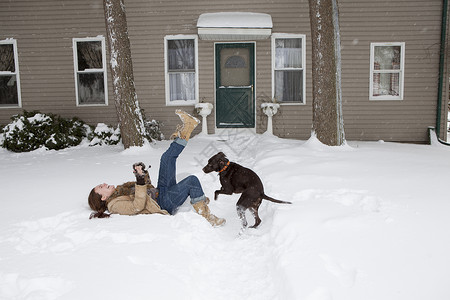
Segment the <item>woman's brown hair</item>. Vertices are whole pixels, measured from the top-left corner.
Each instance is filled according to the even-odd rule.
[[[97,218],[107,218],[111,215],[104,212],[108,209],[107,208],[106,201],[102,201],[102,196],[99,194],[95,192],[95,188],[93,188],[90,193],[88,197],[88,201],[89,205],[92,210],[96,211],[96,213],[91,213],[90,218],[88,219]]]

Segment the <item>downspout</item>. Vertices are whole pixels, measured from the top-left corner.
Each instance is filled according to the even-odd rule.
[[[436,134],[439,140],[440,133],[441,119],[442,96],[444,77],[444,72],[445,50],[446,30],[447,24],[447,20],[448,0],[443,0],[443,7],[441,29],[440,59],[439,64],[439,73],[438,96],[437,106],[436,127]]]

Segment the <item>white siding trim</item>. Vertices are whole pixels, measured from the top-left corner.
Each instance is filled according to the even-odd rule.
[[[388,43],[371,43],[370,47],[370,65],[369,100],[403,100],[404,90],[404,76],[405,54],[405,42],[392,42]],[[376,73],[399,73],[399,96],[381,95],[383,96],[373,96],[373,86],[374,64],[374,51],[376,46],[401,46],[400,61],[400,70],[390,70],[384,72],[380,71]]]
[[[108,106],[108,88],[107,73],[106,54],[105,37],[101,36],[96,37],[78,38],[73,38],[73,52],[74,68],[74,72],[76,100],[76,106],[83,106],[81,107],[90,106]],[[79,104],[78,85],[78,78],[77,73],[89,73],[93,71],[98,72],[103,72],[104,76],[104,87],[105,103],[99,104]],[[103,69],[91,69],[88,71],[78,71],[78,63],[77,46],[77,42],[85,42],[88,41],[100,41],[102,46],[102,63]]]
[[[198,57],[198,35],[185,35],[179,34],[181,35],[168,35],[164,37],[164,61],[165,83],[165,92],[166,106],[190,106],[194,105],[199,102],[199,80]],[[178,40],[181,39],[194,39],[195,63],[195,99],[184,101],[186,100],[176,100],[170,101],[170,87],[168,67],[168,40]]]
[[[0,74],[7,75],[15,75],[16,77],[17,92],[18,100],[18,104],[16,105],[13,104],[9,105],[0,105],[0,109],[5,108],[21,108],[22,106],[21,97],[20,78],[19,65],[18,58],[17,41],[16,39],[8,38],[10,39],[0,40],[0,44],[12,44],[13,46],[14,58],[15,68],[15,72],[1,72],[0,70]]]
[[[272,72],[272,99],[275,95],[275,40],[279,38],[300,38],[302,41],[302,59],[303,81],[303,93],[302,97],[304,102],[291,102],[289,103],[280,101],[279,104],[282,105],[306,105],[306,74],[307,76],[306,69],[306,34],[297,34],[277,33],[273,33],[271,39],[271,48],[272,56],[271,54],[272,62],[272,68],[271,66]]]

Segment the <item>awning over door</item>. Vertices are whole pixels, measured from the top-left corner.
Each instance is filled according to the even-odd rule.
[[[268,14],[260,13],[238,12],[220,12],[216,13],[204,13],[199,16],[197,24],[199,38],[205,40],[256,40],[265,39],[270,37],[273,24],[271,16]]]

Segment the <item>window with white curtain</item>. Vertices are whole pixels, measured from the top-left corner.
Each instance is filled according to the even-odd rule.
[[[370,71],[370,91],[369,100],[403,100],[404,62],[404,47],[405,43],[371,43],[371,49],[370,56],[371,62]]]
[[[0,41],[0,107],[20,107],[21,105],[20,89],[19,68],[17,50],[17,41],[14,39],[8,39]]]
[[[103,105],[108,104],[107,91],[106,53],[105,46],[105,37],[97,37],[93,38],[73,38],[74,65],[77,105]]]
[[[165,54],[166,100],[166,105],[191,105],[198,102],[198,73],[197,40],[197,36],[186,36],[179,35],[175,36],[165,36]]]
[[[291,34],[272,34],[272,70],[273,96],[278,102],[282,103],[305,104],[305,35]]]

